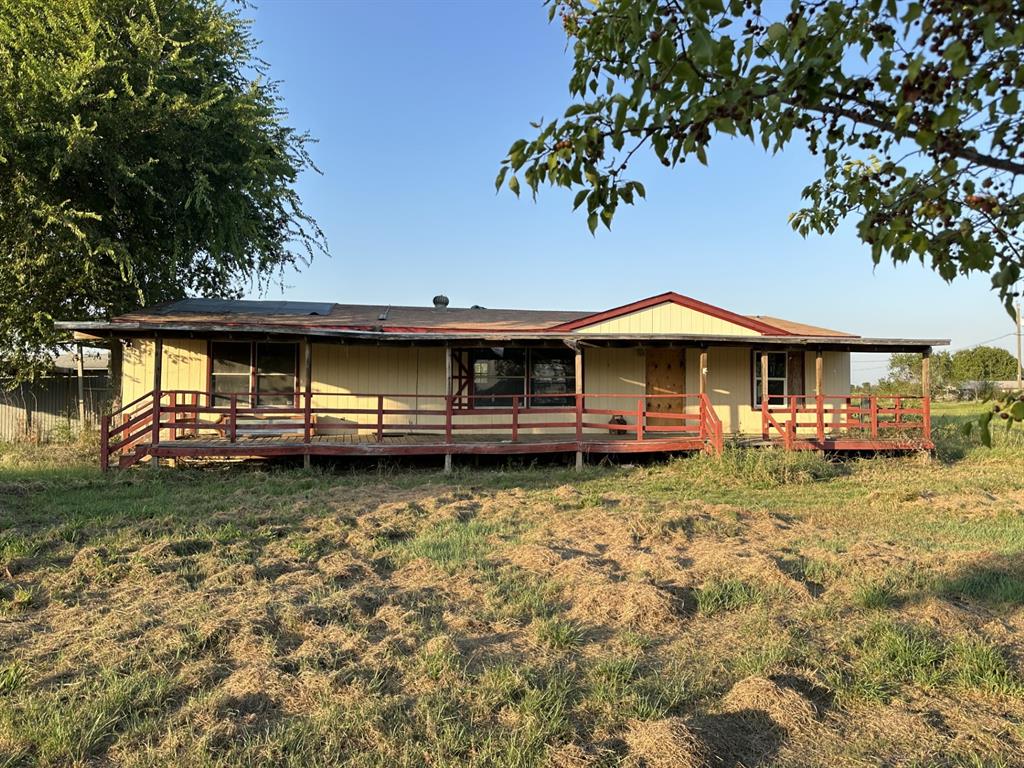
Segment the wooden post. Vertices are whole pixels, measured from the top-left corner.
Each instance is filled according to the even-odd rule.
[[[761,401],[762,423],[762,439],[767,440],[769,436],[768,417],[769,404],[768,385],[768,355],[764,350],[759,353],[760,358],[761,382]]]
[[[79,428],[79,432],[84,432],[86,427],[86,409],[85,398],[84,375],[84,359],[83,346],[80,342],[77,346],[77,380],[78,402]]]
[[[109,467],[109,438],[110,416],[104,413],[101,418],[100,451],[100,463],[101,471],[106,472]]]
[[[582,347],[577,346],[575,350],[575,423],[576,445],[575,467],[577,471],[582,470],[584,459],[582,448],[584,400],[584,379]]]
[[[304,342],[304,434],[304,443],[311,443],[312,429],[312,347],[310,339],[307,337]],[[305,454],[304,464],[308,469],[309,465],[309,453]]]
[[[154,339],[154,359],[152,420],[152,435],[151,442],[154,447],[160,443],[160,412],[162,395],[161,391],[162,385],[162,361],[163,339],[157,334]],[[159,458],[153,454],[151,465],[155,468],[159,467]]]
[[[229,440],[231,443],[235,443],[237,438],[237,393],[233,393],[230,395],[229,418]]]
[[[639,442],[643,440],[644,418],[644,398],[638,398],[636,410],[636,438]]]
[[[452,354],[451,347],[444,347],[445,361],[446,405],[445,441],[447,445],[451,445],[453,441],[453,403]],[[452,470],[452,459],[451,448],[446,451],[444,458],[444,470],[445,474],[451,474]]]
[[[699,394],[707,394],[708,374],[708,351],[707,347],[701,347],[699,355]]]
[[[823,355],[821,349],[815,351],[815,384],[816,406],[817,438],[820,442],[824,440],[824,406],[823,383]]]
[[[922,393],[922,418],[923,422],[922,427],[924,440],[929,442],[931,436],[930,413],[930,359],[931,349],[929,348],[922,353],[922,371],[921,375]]]
[[[519,423],[519,395],[513,395],[511,404],[512,412],[511,437],[513,443],[518,441]]]
[[[376,436],[376,440],[379,444],[383,439],[384,411],[384,395],[379,394],[377,398],[377,415]]]

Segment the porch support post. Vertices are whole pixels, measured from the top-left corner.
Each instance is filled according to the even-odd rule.
[[[575,348],[575,419],[576,441],[576,471],[581,471],[584,463],[584,457],[582,449],[584,401],[584,385],[583,354],[582,347],[577,344]]]
[[[930,363],[931,347],[922,352],[921,387],[922,385],[922,433],[925,441],[930,442],[931,438],[930,409]]]
[[[154,340],[153,392],[152,421],[152,432],[151,445],[156,446],[160,440],[160,411],[162,395],[162,360],[163,340],[160,335],[155,335]],[[153,454],[152,461],[152,467],[159,468],[159,458]]]
[[[452,351],[448,345],[444,346],[445,364],[446,396],[445,410],[446,426],[446,442],[449,446],[444,456],[444,474],[451,474],[452,470],[452,457],[450,445],[452,438],[453,402]]]
[[[84,432],[86,427],[86,411],[84,385],[84,357],[83,346],[80,342],[76,347],[77,356],[77,384],[78,402],[79,432]]]
[[[708,374],[708,348],[705,346],[701,346],[699,356],[699,394],[707,394]]]
[[[312,430],[312,346],[310,338],[306,337],[304,341],[304,402],[303,406],[304,434],[304,441],[307,445],[311,442]],[[303,454],[303,465],[305,469],[311,469],[311,456],[308,451]]]
[[[823,352],[819,349],[815,351],[815,385],[816,407],[817,438],[819,442],[824,440],[824,408],[823,385]]]
[[[760,358],[761,380],[761,402],[762,424],[762,439],[767,440],[769,435],[768,420],[769,397],[768,392],[768,356],[766,351],[763,350],[758,353]]]

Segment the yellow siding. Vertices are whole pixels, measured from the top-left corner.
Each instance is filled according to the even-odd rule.
[[[761,434],[761,411],[752,405],[752,350],[748,348],[718,348],[712,347],[709,351],[708,389],[713,405],[727,433]],[[823,355],[824,395],[848,395],[850,391],[850,356],[848,352],[826,351]],[[814,395],[815,375],[815,352],[805,352],[804,379],[806,394]],[[809,420],[813,417],[809,416],[802,417]]]
[[[163,343],[161,389],[207,391],[207,341],[198,339],[165,339]],[[135,339],[125,343],[122,376],[122,401],[127,404],[154,389],[154,344],[153,340]]]
[[[445,382],[445,350],[441,348],[392,348],[321,343],[313,345],[313,407],[377,409],[377,392],[401,396],[385,398],[385,408],[438,410],[438,415],[388,415],[384,422],[393,427],[443,425]],[[750,348],[713,347],[709,349],[708,393],[727,433],[761,434],[761,415],[751,404],[752,353]],[[630,395],[623,398],[587,398],[587,407],[631,411],[645,394],[645,355],[641,348],[586,348],[584,352],[584,389],[586,393]],[[207,390],[206,341],[190,339],[168,339],[164,341],[162,389]],[[123,402],[129,402],[153,389],[153,341],[135,340],[125,344],[122,385]],[[848,395],[850,390],[850,355],[846,352],[824,352],[824,395]],[[699,349],[686,349],[686,392],[699,392]],[[509,415],[462,416],[456,413],[459,423],[508,424]],[[530,432],[529,423],[548,420],[571,421],[571,414],[544,416],[522,415],[523,434]],[[805,353],[805,391],[814,394],[814,352]],[[374,413],[346,417],[370,426],[375,420]],[[609,416],[592,416],[593,422],[606,422]]]
[[[640,348],[585,348],[584,353],[584,392],[599,394],[629,394],[642,398],[645,393],[645,356]],[[590,397],[585,399],[586,407],[611,410],[633,410],[637,404],[637,398]],[[606,415],[593,415],[586,420],[595,423],[607,422],[611,417]],[[635,417],[626,417],[627,423],[635,424]],[[593,432],[602,431],[596,428],[587,430]]]
[[[671,302],[666,302],[655,306],[579,329],[580,333],[664,334],[668,333],[716,335],[759,335],[753,330]]]

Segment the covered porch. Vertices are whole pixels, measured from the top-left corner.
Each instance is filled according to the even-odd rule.
[[[313,456],[395,456],[438,455],[450,471],[454,455],[573,453],[579,466],[591,455],[700,451],[719,454],[730,440],[738,444],[836,452],[931,450],[930,401],[921,395],[864,396],[826,391],[825,361],[830,350],[820,343],[810,350],[773,340],[707,339],[595,339],[521,340],[514,346],[439,345],[416,353],[428,361],[407,378],[417,383],[409,392],[389,389],[356,390],[328,372],[344,365],[325,362],[344,347],[363,367],[367,363],[354,351],[385,348],[307,338],[295,339],[295,376],[260,389],[259,376],[280,376],[253,369],[216,378],[217,338],[194,340],[195,349],[205,349],[203,388],[167,386],[183,377],[163,370],[184,348],[179,342],[170,356],[163,345],[172,343],[158,334],[152,338],[152,387],[102,420],[101,466],[127,467],[143,459],[302,456],[307,464]],[[565,369],[562,379],[544,378],[546,393],[512,376],[487,378],[496,350],[534,349],[548,368],[556,357]],[[771,366],[806,357],[814,366],[813,391],[793,391],[793,380]],[[726,384],[748,377],[750,402],[726,401]],[[756,428],[728,429],[722,419],[743,408],[741,425],[756,424]],[[603,386],[626,382],[629,391],[608,391]],[[930,349],[921,350],[926,384]],[[232,335],[225,344],[255,344]],[[426,373],[443,364],[436,380]],[[233,388],[232,375],[244,384]],[[491,350],[474,356],[471,350]]]

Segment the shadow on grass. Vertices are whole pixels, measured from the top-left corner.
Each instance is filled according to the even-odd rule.
[[[934,594],[947,599],[971,601],[992,608],[1014,608],[1024,605],[1024,555],[992,556],[981,562],[965,567],[953,577],[943,579],[934,585]]]

